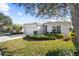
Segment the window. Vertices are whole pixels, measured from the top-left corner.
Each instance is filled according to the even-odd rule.
[[[61,26],[52,26],[52,33],[57,34],[57,33],[61,33]]]
[[[61,26],[57,26],[57,33],[59,33],[60,35],[61,31]]]

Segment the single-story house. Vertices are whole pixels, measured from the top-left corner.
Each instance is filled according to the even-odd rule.
[[[54,21],[56,22],[50,21],[46,21],[48,22],[40,23],[34,23],[24,24],[23,29],[25,34],[30,35],[32,35],[34,31],[37,31],[39,35],[44,34],[48,32],[49,33],[60,33],[65,34],[65,35],[69,33],[69,30],[72,25],[73,24],[69,21]]]

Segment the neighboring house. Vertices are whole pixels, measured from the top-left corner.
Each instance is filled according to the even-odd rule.
[[[45,34],[46,32],[51,33],[60,33],[65,34],[65,35],[69,33],[69,30],[72,25],[72,23],[68,21],[57,21],[55,22],[49,21],[46,22],[42,24],[40,23],[34,23],[24,24],[23,30],[24,28],[24,33],[28,35],[32,35],[35,30],[36,32],[37,30],[38,34],[42,35],[40,34]]]

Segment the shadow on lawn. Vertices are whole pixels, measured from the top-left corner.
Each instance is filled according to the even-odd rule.
[[[74,49],[56,49],[58,50],[47,51],[49,52],[45,55],[48,56],[79,56],[79,51],[77,51]]]
[[[13,52],[7,50],[7,48],[0,48],[1,56],[12,56],[13,54]]]
[[[5,50],[8,48],[0,48],[1,55],[4,56]]]

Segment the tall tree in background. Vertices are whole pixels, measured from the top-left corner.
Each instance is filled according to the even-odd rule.
[[[18,24],[13,24],[13,29],[12,27],[13,31],[16,31],[14,32],[18,34],[23,32],[20,30],[22,30],[22,26]]]
[[[11,25],[12,23],[12,19],[8,16],[7,16],[2,13],[0,13],[0,24],[5,25]]]
[[[12,19],[8,16],[7,16],[2,13],[0,13],[0,30],[5,29],[2,27],[6,26],[4,27],[11,26],[13,24],[12,21]]]
[[[37,4],[33,3],[28,4],[30,3],[23,4],[25,3],[18,3],[20,4],[15,4],[17,5],[24,8],[26,14],[29,13],[30,15],[40,18],[38,17],[43,18],[51,18],[56,17],[58,19],[65,19],[68,15],[70,13],[69,17],[71,17],[72,21],[71,19],[72,23],[72,24],[74,28],[76,35],[77,36],[73,41],[77,49],[79,49],[79,5],[77,4],[73,4],[59,3],[61,4],[55,3],[35,3]]]

